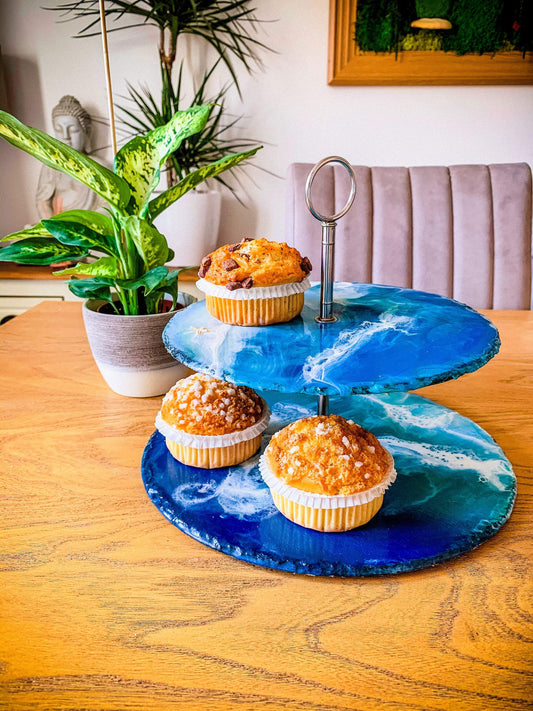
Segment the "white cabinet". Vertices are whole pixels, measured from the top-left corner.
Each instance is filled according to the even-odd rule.
[[[78,297],[74,296],[69,290],[66,282],[56,279],[0,279],[0,324],[6,320],[23,312],[44,300],[64,300],[79,301]],[[196,288],[194,281],[186,280],[179,280],[179,290],[192,294],[199,299],[204,298],[204,294]]]
[[[75,296],[70,292],[65,282],[51,279],[47,280],[19,279],[0,279],[0,323],[23,312],[44,300],[76,300]]]

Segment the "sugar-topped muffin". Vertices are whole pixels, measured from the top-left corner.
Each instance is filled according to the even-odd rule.
[[[265,402],[252,388],[239,386],[202,374],[197,373],[177,382],[164,397],[156,421],[156,427],[165,436],[168,449],[174,457],[185,464],[207,468],[229,466],[245,460],[257,451],[261,442],[261,434],[268,424],[270,414]]]
[[[203,259],[198,274],[200,278],[196,286],[206,293],[206,306],[209,313],[223,322],[238,325],[264,325],[290,320],[300,313],[304,302],[304,292],[309,286],[308,276],[312,268],[308,258],[302,256],[298,250],[286,244],[261,238],[248,239],[221,247]]]
[[[281,512],[290,519],[306,527],[324,531],[340,531],[352,529],[369,521],[381,507],[384,492],[396,477],[393,458],[373,434],[351,421],[337,415],[309,417],[293,422],[273,436],[262,457],[260,465],[262,475],[271,490],[274,502]]]

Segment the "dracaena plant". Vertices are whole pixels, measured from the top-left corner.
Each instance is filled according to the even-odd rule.
[[[217,67],[225,67],[229,75],[231,84],[241,96],[237,67],[242,66],[249,72],[260,64],[259,53],[269,48],[255,37],[258,22],[255,11],[249,0],[108,0],[103,7],[109,21],[109,32],[136,29],[148,26],[157,28],[159,38],[157,50],[161,76],[161,90],[155,93],[144,87],[139,90],[128,84],[129,101],[118,108],[123,130],[129,133],[142,134],[169,121],[174,114],[187,105],[182,83],[184,63],[177,58],[183,53],[182,42],[186,35],[193,36],[210,49],[216,60],[210,65],[196,67],[193,73],[202,77],[194,90],[191,105],[211,103],[212,109],[204,130],[183,141],[178,148],[170,153],[166,165],[166,176],[169,186],[178,183],[186,173],[223,156],[228,152],[244,151],[255,143],[249,139],[234,137],[234,128],[239,119],[226,116],[225,99],[229,85],[210,96],[208,85]],[[100,34],[100,6],[98,0],[67,0],[46,8],[59,13],[64,20],[81,21],[85,23],[75,36],[79,38]],[[217,176],[218,181],[238,196],[233,184]],[[173,69],[177,61],[179,66],[177,82],[173,80]]]
[[[27,126],[8,113],[0,111],[0,135],[13,145],[32,155],[46,165],[66,173],[85,184],[107,202],[107,214],[86,210],[70,210],[41,221],[33,227],[5,236],[12,243],[0,249],[0,261],[37,265],[48,265],[67,260],[77,261],[75,266],[54,273],[72,276],[68,287],[75,295],[85,298],[99,298],[108,301],[117,310],[117,298],[125,315],[158,313],[163,309],[164,294],[171,294],[176,305],[178,272],[165,266],[173,255],[164,236],[153,226],[153,220],[175,201],[208,178],[215,177],[255,154],[259,147],[241,153],[233,153],[189,173],[175,185],[154,197],[153,192],[159,183],[162,167],[170,154],[187,138],[203,130],[210,113],[211,105],[200,105],[176,113],[168,123],[126,143],[117,153],[111,170],[44,132]]]

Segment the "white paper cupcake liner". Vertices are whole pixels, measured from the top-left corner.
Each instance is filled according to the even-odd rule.
[[[289,485],[275,475],[267,462],[265,454],[260,457],[259,468],[264,481],[271,490],[296,503],[307,507],[323,509],[334,509],[365,504],[382,495],[395,480],[397,475],[394,466],[392,456],[388,453],[389,459],[389,472],[382,482],[367,490],[349,495],[325,495],[306,492]]]
[[[301,282],[296,282],[266,287],[252,287],[248,289],[241,288],[231,291],[224,286],[213,284],[202,278],[196,282],[196,287],[208,295],[225,299],[229,299],[241,301],[276,298],[288,296],[303,292],[311,286],[309,280],[306,276]]]
[[[247,440],[252,439],[263,432],[269,424],[270,416],[270,411],[265,401],[262,399],[263,410],[263,414],[260,420],[253,425],[243,430],[221,435],[197,435],[188,433],[173,426],[166,422],[162,417],[160,412],[156,415],[155,425],[157,429],[165,438],[178,443],[184,446],[198,448],[196,449],[219,447],[227,447]]]

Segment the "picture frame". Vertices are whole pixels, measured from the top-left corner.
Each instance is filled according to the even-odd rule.
[[[459,56],[450,52],[434,51],[407,51],[391,54],[359,51],[354,40],[354,31],[357,6],[357,0],[330,0],[329,12],[328,71],[328,84],[334,85],[533,85],[533,52],[522,53],[517,51],[500,52],[495,54],[471,54]]]

